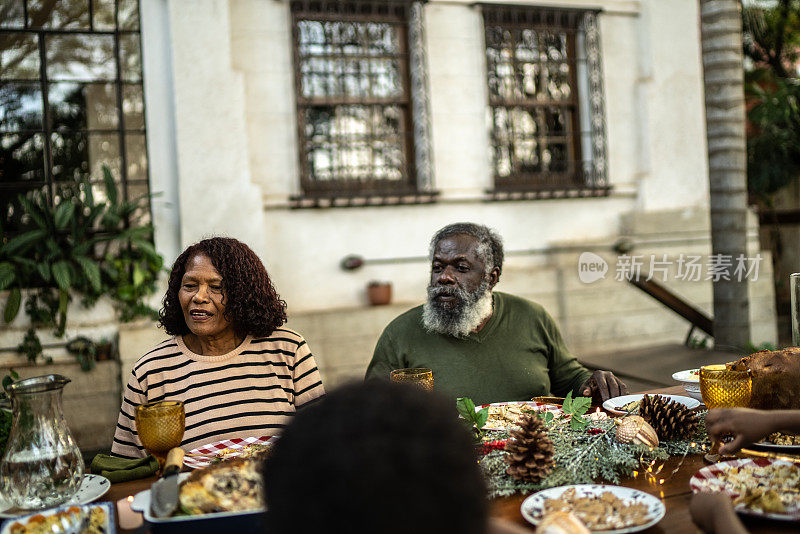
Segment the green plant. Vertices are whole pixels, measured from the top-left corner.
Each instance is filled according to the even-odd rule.
[[[147,305],[144,299],[155,291],[157,278],[164,261],[151,244],[152,226],[135,224],[136,214],[148,201],[149,194],[128,200],[122,200],[110,170],[103,167],[104,186],[100,200],[96,199],[92,184],[87,181],[58,183],[55,188],[55,202],[50,202],[48,189],[36,190],[17,198],[31,229],[7,240],[0,228],[0,290],[10,289],[3,315],[5,322],[12,322],[21,310],[22,289],[30,289],[24,308],[35,329],[53,328],[56,336],[63,337],[67,319],[68,305],[74,295],[80,295],[84,306],[91,307],[103,294],[111,297],[123,322],[142,316],[154,317],[157,313]],[[20,349],[31,360],[35,360],[42,352],[35,330],[30,330]]]
[[[19,379],[19,375],[11,368],[8,374],[2,380],[2,388],[0,391],[0,458],[4,454],[7,441],[10,433],[11,425],[13,421],[13,417],[10,408],[10,402],[6,393],[6,389],[10,384]]]
[[[772,198],[774,194],[797,178],[800,173],[800,84],[797,80],[776,78],[766,83],[753,83],[749,85],[748,96],[755,103],[747,115],[752,127],[752,132],[748,139],[747,151],[748,157],[748,187],[751,193],[764,203],[768,208],[772,208]]]
[[[479,436],[483,436],[482,428],[484,427],[488,418],[489,412],[488,408],[483,408],[480,410],[476,410],[475,403],[469,398],[458,398],[456,404],[457,410],[459,414],[469,426],[470,428],[475,430]]]
[[[589,423],[583,416],[591,406],[591,397],[572,397],[572,392],[568,392],[562,405],[562,409],[565,414],[570,415],[570,428],[577,430],[582,430],[586,428]],[[545,416],[546,423],[553,419],[553,415],[548,412]]]
[[[83,371],[89,371],[95,367],[97,349],[95,343],[89,339],[81,336],[70,341],[66,346],[66,350],[75,357]]]

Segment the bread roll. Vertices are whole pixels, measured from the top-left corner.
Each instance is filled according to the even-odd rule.
[[[555,511],[545,516],[538,525],[536,531],[537,534],[590,534],[590,530],[571,512],[561,511]]]

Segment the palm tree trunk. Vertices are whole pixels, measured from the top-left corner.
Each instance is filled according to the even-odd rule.
[[[735,265],[739,256],[747,257],[746,213],[747,209],[745,117],[743,82],[742,34],[740,6],[739,0],[700,0],[702,55],[703,59],[709,168],[712,255],[722,255]],[[715,346],[719,348],[744,348],[750,339],[748,284],[746,279],[739,281],[732,277],[730,281],[722,279],[713,283],[714,327]]]

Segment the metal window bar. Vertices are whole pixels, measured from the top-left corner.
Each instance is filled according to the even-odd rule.
[[[307,1],[292,1],[291,7],[301,183],[304,196],[354,196],[395,194],[413,194],[416,190],[413,137],[414,132],[411,111],[408,30],[409,3],[405,1]],[[303,32],[309,33],[314,27],[322,29],[322,42],[303,41]],[[382,48],[370,31],[381,32],[393,42],[393,46]],[[356,42],[342,43],[338,32],[348,31],[357,38]],[[395,84],[388,91],[379,87],[381,76]],[[346,87],[347,81],[359,84],[352,95]],[[309,86],[316,80],[323,89],[319,91]]]
[[[586,124],[591,125],[584,102],[595,95],[585,93],[587,84],[578,79],[578,71],[585,73],[584,35],[587,12],[581,10],[481,4],[484,19],[489,95],[489,108],[495,188],[492,192],[559,191],[581,191],[580,196],[585,196],[585,189],[608,190],[604,171],[599,177],[593,162],[592,143],[587,143],[587,138],[597,139],[593,132],[586,133]],[[535,85],[531,93],[527,93],[526,83]],[[556,83],[556,91],[551,91],[551,83]]]
[[[128,158],[126,142],[130,135],[140,135],[146,140],[146,109],[142,105],[142,128],[127,129],[125,125],[125,113],[123,107],[125,87],[143,87],[143,79],[140,71],[138,80],[123,80],[121,37],[140,35],[140,30],[120,29],[119,12],[120,6],[118,1],[114,3],[114,30],[95,30],[95,3],[90,1],[88,5],[88,26],[84,28],[47,28],[43,19],[37,23],[31,20],[28,0],[22,0],[23,14],[23,23],[21,27],[5,27],[0,30],[0,35],[24,34],[36,36],[39,67],[39,79],[0,78],[0,86],[17,83],[38,84],[41,93],[42,115],[41,129],[22,128],[0,131],[0,135],[42,135],[43,155],[42,168],[44,181],[16,180],[0,177],[0,190],[3,205],[8,206],[15,202],[16,196],[35,189],[46,188],[48,202],[52,207],[58,193],[53,173],[54,159],[53,136],[67,134],[74,136],[84,136],[88,142],[90,134],[117,134],[119,161],[118,182],[123,200],[131,200],[128,185],[144,185],[144,193],[149,193],[149,164],[145,171],[143,180],[128,180]],[[116,73],[113,78],[51,80],[48,75],[47,41],[49,37],[67,35],[104,35],[113,37],[114,58]],[[114,90],[117,124],[116,128],[77,128],[66,130],[54,127],[50,99],[50,90],[53,84],[67,83],[83,86],[91,84],[113,84]],[[5,237],[11,237],[25,228],[4,228]],[[145,214],[148,218],[152,212],[149,198]],[[103,182],[95,177],[89,183],[98,184]],[[125,219],[124,223],[127,228],[132,221]],[[146,163],[146,141],[143,147]],[[140,17],[137,2],[136,18]],[[141,39],[138,52],[141,59]],[[3,222],[8,214],[4,210]]]

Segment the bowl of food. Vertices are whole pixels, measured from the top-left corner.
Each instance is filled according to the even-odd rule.
[[[699,375],[700,371],[698,367],[697,369],[690,369],[676,372],[671,377],[682,384],[687,395],[702,402],[702,397],[699,382]]]

